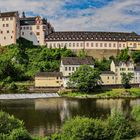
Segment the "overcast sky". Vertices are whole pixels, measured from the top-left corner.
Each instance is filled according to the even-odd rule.
[[[13,11],[17,10],[21,13],[23,11],[25,11],[28,16],[34,16],[39,15],[48,19],[49,22],[52,23],[55,28],[56,31],[123,31],[132,32],[132,31],[136,32],[140,34],[140,0],[0,0],[0,10],[1,12],[6,11]]]

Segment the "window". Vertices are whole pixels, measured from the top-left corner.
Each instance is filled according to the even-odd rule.
[[[75,47],[75,43],[73,43],[73,47]]]
[[[40,26],[35,27],[38,29],[40,29]]]
[[[109,76],[106,78],[109,79]]]
[[[37,32],[36,35],[39,36],[40,34],[40,32]]]
[[[7,20],[9,20],[8,16],[6,19]]]
[[[71,67],[69,67],[69,71],[71,71]]]
[[[82,42],[81,44],[81,48],[83,46]]]
[[[112,76],[112,79],[114,79],[114,76]]]
[[[9,27],[9,24],[6,24],[6,27]]]
[[[4,18],[2,18],[2,21],[4,21]]]
[[[96,47],[98,47],[98,43],[96,43]]]
[[[102,47],[102,43],[100,43],[100,47]]]
[[[9,33],[9,30],[7,30],[7,33]]]
[[[13,17],[10,17],[10,20],[13,20]]]
[[[114,42],[113,47],[116,47],[116,44]]]
[[[1,34],[3,34],[3,31],[1,31]]]
[[[5,24],[3,24],[3,27],[5,27]]]
[[[89,43],[87,43],[86,46],[89,47]]]
[[[11,36],[11,40],[13,37],[14,36]]]
[[[23,37],[24,36],[24,32],[22,32]]]
[[[4,37],[4,40],[6,40],[6,37]]]
[[[92,42],[91,45],[92,48],[94,46]]]
[[[32,35],[32,32],[30,32],[30,35]]]
[[[71,43],[69,43],[69,47],[71,47]]]
[[[30,30],[32,30],[32,27],[30,27]]]
[[[107,43],[105,43],[104,46],[107,47]]]
[[[65,71],[67,71],[67,67],[65,67]]]
[[[109,47],[111,47],[111,43],[109,43]]]
[[[77,47],[79,47],[79,43],[77,43]]]
[[[72,67],[72,71],[74,71],[74,67]]]

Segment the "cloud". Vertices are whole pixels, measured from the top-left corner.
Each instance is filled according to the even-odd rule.
[[[44,17],[47,17],[50,22],[52,23],[55,28],[55,30],[59,31],[78,30],[95,31],[93,30],[100,31],[134,31],[138,33],[140,33],[140,5],[139,0],[13,0],[15,1],[9,0],[0,0],[0,7],[1,11],[5,11],[16,10],[20,11],[20,14],[22,11],[26,11],[28,15],[32,16],[33,15],[40,15]]]

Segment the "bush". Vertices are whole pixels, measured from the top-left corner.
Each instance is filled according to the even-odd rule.
[[[138,106],[134,106],[131,112],[131,115],[133,119],[139,122],[140,122],[140,105]]]
[[[135,137],[136,135],[135,130],[131,127],[130,122],[126,119],[122,113],[117,113],[119,112],[115,113],[110,117],[107,120],[103,121],[99,119],[94,119],[77,117],[66,122],[63,127],[62,132],[62,140],[100,140],[114,140],[131,139]]]
[[[4,112],[0,112],[0,133],[7,134],[12,133],[10,132],[14,129],[23,128],[24,125],[23,122],[18,119],[14,118],[14,116],[10,116],[10,115]]]
[[[94,140],[92,139],[100,140],[104,139],[103,133],[104,131],[104,123],[100,120],[96,120],[88,118],[85,118],[77,117],[75,118],[70,120],[65,123],[62,130],[62,139],[65,140]]]
[[[13,82],[8,85],[8,90],[17,90],[18,89],[17,85]]]
[[[20,129],[15,129],[10,133],[9,140],[32,140],[31,136],[30,135],[27,131],[28,130],[26,130],[22,128],[18,128]]]
[[[110,140],[117,140],[126,139],[130,139],[136,136],[135,130],[131,127],[130,122],[126,119],[122,113],[118,112],[113,112],[113,115],[107,119],[107,124],[105,134],[108,138]]]

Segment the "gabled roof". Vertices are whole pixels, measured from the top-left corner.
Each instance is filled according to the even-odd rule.
[[[62,73],[60,72],[39,72],[34,76],[37,77],[62,77]]]
[[[127,65],[130,63],[134,63],[131,61],[126,61],[128,62],[122,61],[114,61],[115,66],[118,66],[123,63]]]
[[[35,19],[37,18],[35,17],[27,17],[23,18],[20,18],[20,25],[35,25],[36,23]]]
[[[4,12],[0,13],[0,18],[5,17],[16,17],[18,15],[18,11],[15,11],[11,12]]]
[[[101,74],[116,74],[112,71],[102,71]]]
[[[133,32],[132,33],[126,32],[81,32],[83,31],[79,32],[80,31],[76,32],[72,31],[68,31],[66,32],[55,32],[51,34],[48,37],[47,35],[46,41],[61,41],[59,40],[64,41],[81,41],[85,40],[90,41],[127,41],[131,40],[129,41],[134,41],[139,40],[140,42],[140,36],[137,34]]]
[[[23,17],[25,18],[20,18],[20,24],[21,26],[26,25],[36,25],[36,17]],[[43,24],[47,24],[47,20],[46,19],[42,19]]]
[[[85,65],[83,64],[88,65],[94,65],[94,61],[92,57],[83,57],[85,58],[77,57],[65,57],[63,58],[62,59],[62,63],[65,65]]]

